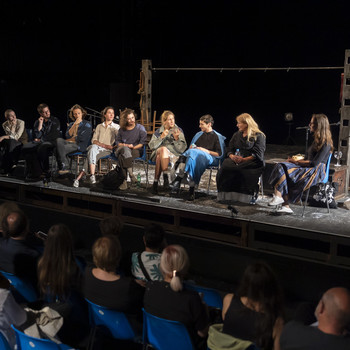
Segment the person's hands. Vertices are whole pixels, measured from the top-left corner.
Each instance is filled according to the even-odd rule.
[[[176,141],[179,139],[180,131],[177,127],[173,132],[173,136]]]
[[[242,156],[238,156],[233,154],[230,154],[229,157],[235,164],[239,164],[243,162],[244,161]]]
[[[167,136],[168,136],[169,132],[169,129],[165,129],[161,135],[160,137],[163,139]]]

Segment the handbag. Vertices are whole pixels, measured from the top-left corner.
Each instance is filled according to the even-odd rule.
[[[115,168],[110,171],[103,177],[102,182],[103,188],[106,190],[117,190],[123,182],[125,180],[125,176],[122,169],[118,164]]]
[[[334,197],[336,194],[338,190],[338,183],[334,182],[331,183],[329,182],[325,183],[319,183],[316,188],[315,194],[311,197],[309,201],[309,205],[316,207],[320,207],[325,208],[327,207],[327,200],[328,202],[329,208],[336,209],[337,209],[337,202],[336,202]]]

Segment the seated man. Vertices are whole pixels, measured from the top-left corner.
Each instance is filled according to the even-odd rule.
[[[40,117],[35,121],[33,131],[33,142],[28,143],[23,146],[22,150],[26,163],[26,180],[37,180],[43,172],[45,176],[49,176],[49,156],[55,146],[56,140],[60,135],[60,122],[57,117],[51,116],[50,110],[47,104],[43,103],[36,107]]]
[[[306,325],[293,321],[289,322],[285,325],[280,338],[280,344],[281,350],[287,350],[291,349],[296,350],[323,350],[334,349],[341,350],[350,349],[350,337],[346,330],[350,323],[350,292],[345,288],[338,287],[332,288],[326,291],[319,302],[315,311],[315,315],[318,322],[317,326],[311,325]]]
[[[5,135],[0,137],[0,162],[1,172],[5,174],[9,174],[16,165],[19,159],[21,150],[24,143],[27,143],[28,137],[25,128],[25,123],[23,120],[17,119],[14,110],[8,108],[5,112],[5,117],[6,121],[2,125]]]
[[[0,270],[14,274],[19,277],[24,278],[36,286],[37,274],[36,268],[37,264],[37,259],[39,256],[39,252],[32,247],[27,241],[28,225],[28,221],[26,215],[20,210],[9,213],[2,221],[3,236],[5,237],[0,238]]]
[[[202,175],[208,166],[218,166],[220,157],[223,156],[225,146],[224,141],[226,138],[214,130],[213,131],[214,118],[208,114],[201,117],[199,123],[200,131],[192,139],[190,148],[179,157],[178,174],[173,183],[172,193],[179,193],[181,182],[185,174],[188,176],[190,187],[189,200],[195,200],[194,188],[195,184],[199,184]]]
[[[77,104],[71,108],[69,113],[69,117],[72,121],[67,128],[66,135],[66,139],[60,138],[56,139],[57,161],[59,170],[59,174],[65,174],[69,172],[68,166],[69,162],[67,155],[70,153],[79,151],[81,152],[85,152],[91,140],[92,128],[90,123],[84,119],[87,113],[82,107]]]
[[[75,187],[79,187],[79,181],[83,175],[87,173],[89,166],[90,174],[90,184],[96,184],[95,172],[97,161],[102,158],[111,154],[113,150],[113,145],[114,145],[119,128],[119,125],[113,122],[115,114],[113,107],[109,106],[104,108],[104,109],[101,113],[104,119],[103,123],[98,124],[92,138],[92,144],[87,148],[88,154],[83,166],[83,169],[74,181],[73,186]]]
[[[136,123],[134,110],[128,108],[121,112],[120,119],[120,129],[116,141],[116,147],[115,154],[121,167],[123,170],[125,178],[124,182],[120,185],[119,189],[123,190],[127,190],[127,174],[129,174],[132,183],[136,183],[137,180],[133,173],[132,168],[132,163],[133,159],[137,158],[142,156],[144,144],[146,143],[147,133],[144,127],[140,124]]]

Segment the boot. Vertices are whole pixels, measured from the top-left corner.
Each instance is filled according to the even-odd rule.
[[[194,187],[190,187],[189,190],[189,196],[188,200],[190,201],[194,201],[195,199],[195,189]]]
[[[169,185],[169,179],[168,174],[163,174],[163,186],[164,190],[168,190],[170,186]]]
[[[179,194],[180,190],[180,187],[182,178],[181,178],[178,176],[177,176],[172,185],[171,195],[172,194]]]
[[[158,193],[158,181],[154,181],[151,189],[151,193],[157,195]]]

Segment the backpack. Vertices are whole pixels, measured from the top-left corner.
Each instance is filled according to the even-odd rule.
[[[117,190],[123,182],[126,179],[121,167],[118,164],[115,168],[110,171],[103,177],[102,182],[103,188],[106,190]]]

